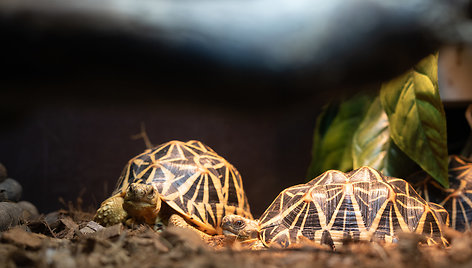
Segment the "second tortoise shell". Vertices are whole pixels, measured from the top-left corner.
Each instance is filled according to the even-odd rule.
[[[449,167],[448,171],[450,188],[446,189],[429,176],[423,173],[413,178],[420,181],[415,184],[417,192],[426,199],[425,200],[437,203],[443,206],[450,214],[449,224],[451,228],[461,231],[471,230],[472,220],[472,161],[464,157],[453,155],[449,156]]]
[[[417,194],[413,188],[404,180],[385,176],[370,167],[363,167],[348,173],[337,171],[328,171],[307,183],[294,186],[282,191],[260,218],[260,238],[267,247],[286,247],[298,243],[305,238],[323,244],[339,245],[347,239],[371,241],[375,240],[391,242],[395,241],[399,232],[412,232],[425,235],[429,244],[447,244],[442,234],[442,226],[447,220],[448,214],[441,206],[427,202]]]

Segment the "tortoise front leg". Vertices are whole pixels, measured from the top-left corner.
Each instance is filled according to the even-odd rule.
[[[93,219],[96,222],[100,224],[105,226],[109,226],[124,222],[128,218],[128,214],[123,208],[123,204],[124,200],[122,192],[109,198],[102,202],[100,207],[97,211]]]
[[[197,233],[201,238],[205,240],[211,238],[212,236],[192,226],[186,222],[184,218],[177,214],[172,214],[174,215],[171,215],[168,221],[168,225],[171,226],[175,226],[188,229],[193,231]]]

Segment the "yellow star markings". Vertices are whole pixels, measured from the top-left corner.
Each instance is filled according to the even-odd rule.
[[[343,239],[365,240],[369,241],[379,239],[388,242],[396,241],[396,236],[399,231],[414,232],[427,236],[427,240],[431,243],[444,243],[440,215],[447,215],[442,207],[438,205],[431,206],[422,199],[406,181],[395,178],[386,177],[379,172],[369,167],[364,167],[346,174],[339,171],[328,171],[307,183],[290,187],[282,191],[260,218],[260,236],[263,243],[268,246],[285,247],[299,242],[301,237],[311,239],[318,243],[331,239],[335,245],[342,244]]]
[[[252,219],[246,196],[243,189],[242,179],[238,171],[228,162],[209,147],[198,141],[192,140],[187,142],[171,141],[148,150],[130,160],[123,171],[118,183],[116,193],[126,191],[129,184],[137,182],[149,184],[153,184],[165,202],[173,209],[181,214],[199,228],[210,233],[222,233],[220,225],[222,218],[229,214],[237,214]],[[227,200],[233,200],[230,205]]]
[[[451,155],[449,158],[449,178],[450,188],[446,189],[440,185],[429,176],[425,175],[423,180],[418,182],[415,186],[417,191],[428,201],[437,203],[445,207],[451,216],[448,219],[448,224],[453,228],[460,231],[471,230],[472,220],[471,216],[472,212],[472,160],[459,156]]]

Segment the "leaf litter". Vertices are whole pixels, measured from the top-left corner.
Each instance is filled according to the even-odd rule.
[[[460,233],[451,229],[447,230],[446,235],[452,243],[446,248],[435,246],[421,246],[421,237],[415,234],[402,234],[396,244],[386,245],[373,242],[349,242],[335,251],[306,241],[303,245],[287,249],[251,250],[230,238],[223,236],[215,236],[204,241],[198,235],[187,229],[169,228],[162,232],[156,232],[146,226],[141,226],[135,229],[129,229],[120,224],[108,227],[104,227],[92,221],[93,214],[71,209],[53,212],[9,229],[0,234],[0,262],[3,267],[84,267],[167,267],[171,268],[188,267],[228,268],[247,267],[265,267],[269,268],[286,267],[294,268],[309,267],[446,267],[472,267],[472,232]]]

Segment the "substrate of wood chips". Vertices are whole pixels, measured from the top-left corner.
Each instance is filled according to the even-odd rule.
[[[283,250],[271,249],[254,251],[246,249],[240,244],[222,236],[216,236],[207,241],[203,241],[195,234],[188,230],[177,228],[170,228],[159,234],[144,226],[133,230],[118,225],[105,228],[90,221],[92,214],[79,211],[58,211],[3,232],[0,238],[0,267],[137,267],[141,268],[148,267],[206,267],[210,268],[263,267],[271,268],[282,267],[296,268],[301,267],[416,267],[472,267],[472,236],[471,232],[463,234],[448,229],[447,234],[451,241],[450,248],[417,245],[422,238],[411,234],[403,234],[396,245],[384,245],[376,243],[349,243],[335,251],[308,243],[302,246]]]

